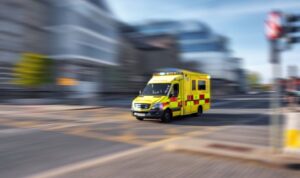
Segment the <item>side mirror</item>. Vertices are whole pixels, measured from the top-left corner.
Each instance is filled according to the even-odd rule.
[[[142,93],[141,89],[140,91],[139,89],[139,95],[143,94]]]

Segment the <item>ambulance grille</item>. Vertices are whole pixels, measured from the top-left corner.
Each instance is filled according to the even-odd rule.
[[[136,108],[143,109],[149,109],[150,108],[150,104],[136,103],[135,106]]]

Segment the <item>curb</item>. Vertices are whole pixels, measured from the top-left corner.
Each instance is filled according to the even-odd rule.
[[[80,110],[87,110],[96,109],[105,108],[102,106],[73,106],[65,105],[67,106],[63,105],[53,105],[49,106],[42,106],[41,109],[47,111],[65,111]]]
[[[204,155],[209,155],[225,157],[235,159],[255,162],[269,165],[282,167],[289,168],[295,168],[300,169],[300,155],[290,155],[272,152],[268,147],[253,145],[236,143],[232,142],[214,141],[202,139],[184,138],[184,139],[168,144],[163,148],[167,151],[181,152],[186,153]]]

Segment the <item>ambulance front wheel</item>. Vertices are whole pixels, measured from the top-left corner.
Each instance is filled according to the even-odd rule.
[[[161,121],[165,123],[171,122],[172,118],[172,114],[171,110],[167,109],[163,114],[161,118]]]
[[[142,117],[136,117],[137,120],[142,121],[145,119]]]

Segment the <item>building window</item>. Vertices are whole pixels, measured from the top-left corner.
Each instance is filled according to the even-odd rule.
[[[206,82],[203,80],[198,80],[198,90],[206,90]]]
[[[179,34],[180,40],[196,40],[194,39],[198,40],[197,39],[199,40],[208,39],[210,38],[210,34],[208,32],[204,32],[202,31],[200,32],[189,32],[181,33]]]
[[[181,44],[181,50],[184,52],[197,52],[214,51],[221,51],[223,50],[221,45],[222,44],[213,42],[201,43],[187,43],[185,42]]]
[[[192,90],[196,90],[196,80],[192,80]]]

